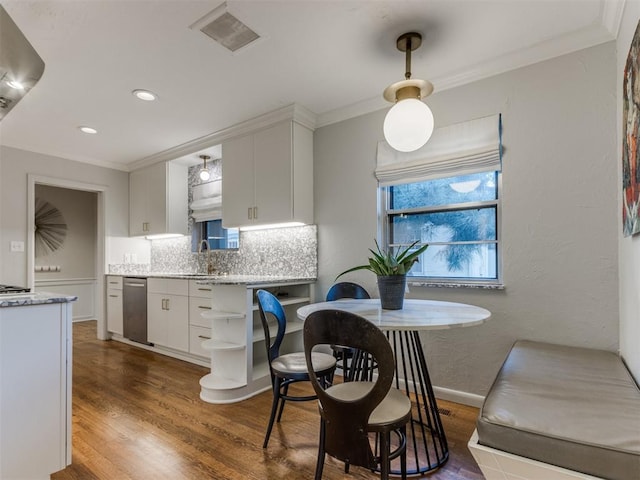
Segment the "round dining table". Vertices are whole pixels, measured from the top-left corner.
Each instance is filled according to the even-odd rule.
[[[336,301],[313,303],[297,309],[298,318],[304,321],[310,313],[320,310],[332,309],[347,311],[362,316],[386,332],[394,352],[396,363],[396,387],[404,390],[414,404],[412,411],[412,420],[407,432],[407,473],[411,475],[420,475],[440,468],[450,457],[445,433],[430,378],[426,359],[420,337],[420,331],[476,326],[485,322],[492,313],[481,307],[466,304],[431,300],[405,299],[401,310],[386,310],[381,308],[380,299],[341,299]],[[399,474],[399,470],[391,473]]]

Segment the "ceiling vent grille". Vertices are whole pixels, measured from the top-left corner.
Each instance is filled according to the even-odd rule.
[[[261,38],[257,33],[233,15],[227,11],[227,5],[224,3],[203,17],[190,27],[199,30],[232,52],[235,52]]]

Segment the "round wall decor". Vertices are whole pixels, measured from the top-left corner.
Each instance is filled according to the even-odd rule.
[[[38,257],[50,254],[62,247],[67,234],[67,224],[62,214],[55,206],[48,202],[39,198],[35,198],[35,256]]]

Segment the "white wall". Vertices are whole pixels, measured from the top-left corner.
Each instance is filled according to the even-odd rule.
[[[618,235],[619,259],[620,311],[620,347],[621,353],[638,383],[640,381],[640,234],[632,237],[623,237],[620,213],[617,227]],[[617,42],[616,86],[617,112],[616,118],[617,122],[616,154],[618,175],[618,193],[617,198],[620,206],[617,211],[621,212],[622,187],[621,169],[622,135],[622,91],[624,69],[629,49],[640,15],[640,2],[627,1]]]
[[[46,201],[57,208],[64,218],[67,228],[65,240],[60,248],[52,252],[35,257],[35,266],[60,266],[60,272],[43,272],[36,269],[35,280],[50,280],[58,278],[96,278],[96,265],[97,223],[97,194],[93,192],[88,192],[77,190],[40,185],[36,185],[35,192],[36,198]]]
[[[504,145],[502,235],[505,291],[412,287],[411,297],[462,302],[483,306],[492,312],[492,318],[484,325],[466,329],[435,331],[423,335],[434,386],[484,396],[514,339],[523,338],[614,350],[618,350],[618,286],[617,235],[619,223],[616,126],[615,42],[609,43],[433,95],[427,100],[434,113],[437,127],[501,112],[504,125]],[[386,111],[381,111],[318,129],[314,138],[315,211],[319,241],[319,282],[316,295],[323,297],[338,272],[365,261],[368,247],[372,247],[377,228],[375,164],[376,144],[382,137],[382,123]],[[344,278],[359,282],[377,296],[373,273],[358,272]]]
[[[27,285],[27,252],[10,252],[10,241],[17,240],[27,243],[28,223],[27,200],[28,174],[33,174],[96,185],[107,186],[104,194],[105,204],[105,229],[107,237],[128,237],[128,173],[27,151],[0,146],[0,191],[2,195],[0,206],[0,249],[2,253],[0,267],[0,283],[20,285]],[[106,263],[117,263],[108,257],[108,244]]]

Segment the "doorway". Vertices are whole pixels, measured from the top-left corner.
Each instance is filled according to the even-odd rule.
[[[28,215],[31,220],[28,225],[27,246],[27,274],[28,286],[33,289],[76,295],[79,299],[74,305],[74,320],[97,319],[97,335],[99,339],[108,339],[104,314],[105,234],[104,196],[108,187],[104,186],[34,175],[28,175]],[[36,215],[41,229],[44,224],[46,230],[44,238],[40,230],[36,236]],[[79,200],[90,203],[81,207],[72,205]],[[82,244],[89,241],[93,243],[90,247]]]

